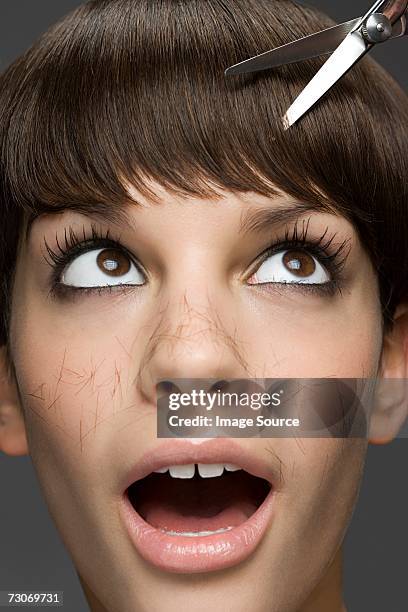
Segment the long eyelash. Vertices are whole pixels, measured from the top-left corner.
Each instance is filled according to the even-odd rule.
[[[44,238],[44,243],[48,254],[53,264],[52,264],[47,260],[50,265],[58,266],[66,263],[67,255],[71,253],[80,246],[82,251],[85,246],[85,250],[88,245],[93,247],[95,242],[106,240],[110,244],[114,243],[118,246],[121,246],[118,239],[111,238],[109,228],[103,233],[95,224],[91,224],[91,236],[87,235],[85,225],[82,229],[83,234],[80,238],[71,226],[64,229],[64,240],[63,238],[64,247],[60,244],[57,232],[55,238],[58,252],[52,249],[47,242],[46,238]]]
[[[333,278],[325,283],[289,283],[291,282],[272,283],[275,285],[289,285],[299,291],[319,293],[325,293],[333,296],[337,292],[342,293],[343,275],[343,270],[351,249],[350,238],[346,239],[340,244],[334,247],[334,243],[337,233],[329,235],[329,227],[326,227],[325,231],[318,239],[314,238],[309,238],[309,233],[310,217],[306,223],[304,219],[300,230],[298,220],[292,229],[286,227],[284,238],[272,244],[263,254],[263,260],[283,250],[297,248],[315,256],[326,268]]]
[[[44,258],[52,269],[52,273],[50,281],[50,295],[58,294],[59,297],[68,297],[68,295],[89,293],[107,291],[127,290],[130,287],[126,285],[121,285],[101,287],[87,287],[83,288],[67,286],[60,282],[61,275],[65,267],[74,259],[76,255],[82,254],[97,247],[111,247],[119,249],[123,251],[132,259],[130,255],[120,241],[120,236],[111,237],[110,229],[102,230],[95,224],[91,224],[91,235],[85,226],[82,227],[82,236],[75,231],[71,226],[64,229],[64,236],[61,245],[57,233],[55,238],[57,246],[56,250],[52,249],[44,236],[44,243],[49,259],[45,255]]]
[[[299,221],[296,222],[292,229],[286,227],[283,239],[273,243],[262,255],[264,260],[274,254],[283,250],[297,248],[302,249],[314,255],[325,266],[332,276],[332,280],[325,283],[272,283],[276,286],[288,285],[296,290],[311,293],[334,295],[337,290],[341,293],[343,277],[342,272],[351,248],[346,249],[351,239],[346,239],[334,249],[333,244],[337,233],[328,236],[329,228],[328,226],[319,239],[309,238],[310,217],[306,222],[302,220],[302,227],[299,231]],[[50,294],[59,293],[63,298],[73,294],[96,293],[100,294],[105,291],[127,290],[130,286],[124,285],[80,288],[76,287],[68,287],[59,281],[64,268],[78,255],[98,247],[112,247],[122,250],[131,258],[131,256],[120,242],[120,236],[112,237],[109,228],[103,231],[96,224],[91,224],[91,236],[85,226],[82,227],[82,236],[77,234],[72,227],[65,228],[62,246],[56,233],[57,250],[51,248],[44,236],[44,244],[50,260],[43,256],[53,270],[50,285]]]

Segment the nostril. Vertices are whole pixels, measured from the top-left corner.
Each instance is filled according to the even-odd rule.
[[[215,392],[224,390],[228,385],[230,383],[226,380],[219,380],[211,386],[210,391],[211,392]]]
[[[168,395],[171,393],[180,393],[180,390],[178,386],[173,382],[169,380],[164,380],[156,384],[157,397],[160,398]]]

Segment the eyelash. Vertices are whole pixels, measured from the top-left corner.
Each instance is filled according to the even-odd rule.
[[[130,253],[122,244],[119,237],[111,237],[110,229],[103,231],[93,224],[91,226],[91,237],[87,236],[87,231],[84,225],[82,230],[83,234],[80,238],[72,227],[65,228],[63,242],[63,246],[60,244],[57,233],[56,238],[57,249],[53,250],[44,237],[44,244],[50,259],[45,258],[52,269],[49,294],[53,297],[66,298],[71,297],[76,294],[86,295],[95,293],[100,295],[107,292],[111,293],[120,291],[125,292],[129,289],[134,289],[134,285],[115,285],[100,287],[86,287],[82,288],[66,285],[60,281],[63,270],[78,256],[97,248],[114,248],[124,252],[139,270],[143,275],[144,273],[140,266],[134,259]]]
[[[274,283],[264,283],[266,286],[275,288],[284,285],[289,286],[289,288],[309,294],[314,293],[318,295],[323,295],[334,296],[338,291],[341,295],[345,279],[343,271],[350,251],[350,249],[346,250],[346,246],[350,243],[350,239],[346,239],[338,246],[334,247],[333,243],[337,235],[337,232],[328,236],[329,227],[327,227],[322,235],[318,239],[308,237],[310,218],[305,225],[303,220],[301,232],[299,234],[299,221],[296,222],[292,230],[286,227],[284,238],[278,242],[274,241],[259,257],[260,261],[257,260],[258,267],[271,256],[286,250],[300,250],[312,255],[317,258],[330,274],[331,280],[325,283],[286,283],[282,282]]]
[[[44,237],[44,244],[50,259],[45,258],[52,269],[49,294],[58,298],[71,297],[75,294],[95,294],[109,293],[134,289],[134,285],[113,285],[101,287],[87,287],[83,288],[64,285],[60,280],[63,270],[78,256],[97,248],[115,248],[125,253],[143,275],[145,273],[126,248],[121,244],[120,237],[112,237],[109,229],[102,231],[92,223],[91,228],[91,237],[87,236],[87,230],[83,225],[83,237],[79,236],[72,227],[65,228],[64,234],[63,245],[61,245],[56,234],[57,249],[53,250]],[[272,283],[272,285],[289,285],[297,291],[333,296],[337,291],[341,292],[343,281],[343,269],[350,251],[344,252],[349,239],[344,240],[337,248],[333,249],[333,242],[337,234],[326,237],[329,230],[328,226],[319,239],[308,238],[309,220],[299,233],[298,221],[292,229],[287,228],[283,239],[278,242],[274,241],[257,259],[259,266],[271,256],[283,251],[296,249],[301,250],[316,257],[332,276],[331,280],[323,284],[303,283]]]

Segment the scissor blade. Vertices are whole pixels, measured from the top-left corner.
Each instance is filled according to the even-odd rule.
[[[286,130],[297,121],[321,98],[325,95],[338,80],[342,78],[357,61],[373,46],[365,41],[359,30],[348,34],[346,38],[329,58],[319,71],[306,87],[301,93],[289,109],[283,119]]]
[[[316,33],[253,57],[228,68],[225,72],[226,76],[260,71],[275,67],[308,59],[333,52],[340,44],[361,18],[358,18]]]

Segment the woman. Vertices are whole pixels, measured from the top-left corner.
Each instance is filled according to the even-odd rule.
[[[106,0],[88,2],[52,29],[2,76],[0,84],[2,295],[5,392],[16,401],[3,411],[0,445],[8,454],[30,453],[49,509],[76,567],[92,612],[215,610],[293,612],[345,611],[341,583],[341,546],[359,487],[368,440],[321,438],[159,440],[156,436],[156,381],[175,378],[406,378],[407,304],[407,236],[408,105],[404,93],[370,58],[351,71],[298,125],[285,132],[280,121],[286,108],[322,64],[320,59],[227,81],[224,69],[250,56],[331,25],[326,17],[288,1],[250,0]],[[390,401],[372,415],[369,438],[393,439],[405,415],[400,405]]]

